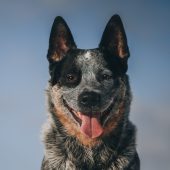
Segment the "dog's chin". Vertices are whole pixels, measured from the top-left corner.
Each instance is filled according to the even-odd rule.
[[[112,110],[113,110],[114,102],[112,101],[111,103],[104,111],[100,112],[100,111],[98,112],[94,111],[87,113],[81,111],[77,111],[75,110],[71,107],[70,106],[67,101],[63,99],[63,101],[64,105],[71,114],[72,116],[75,120],[81,127],[82,123],[82,116],[86,115],[90,115],[92,117],[97,117],[98,120],[102,126],[104,125]]]

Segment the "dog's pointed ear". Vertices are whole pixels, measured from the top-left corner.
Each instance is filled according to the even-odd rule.
[[[128,48],[126,35],[124,29],[123,24],[119,15],[118,16],[117,14],[112,16],[107,25],[102,36],[101,43],[100,41],[99,48],[100,48],[108,51],[109,53],[122,59],[126,59],[128,58],[130,54],[129,53],[129,48]]]
[[[56,17],[52,26],[52,27],[49,40],[49,47],[47,57],[50,63],[51,63],[62,60],[62,59],[68,51],[68,50],[77,48],[72,35],[70,30],[68,26],[62,17],[58,16],[59,17]]]

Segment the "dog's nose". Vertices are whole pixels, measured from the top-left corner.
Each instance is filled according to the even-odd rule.
[[[79,99],[79,105],[81,106],[88,107],[92,107],[96,106],[100,104],[100,99],[101,97],[99,96],[101,95],[95,92],[82,92],[84,93],[80,94]]]

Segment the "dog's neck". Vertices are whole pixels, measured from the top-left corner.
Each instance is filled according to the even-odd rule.
[[[83,160],[88,163],[92,165],[97,160],[101,161],[101,165],[104,164],[114,161],[122,151],[126,150],[126,153],[132,154],[132,155],[136,152],[135,147],[133,148],[130,147],[135,143],[135,130],[132,124],[126,120],[122,120],[127,122],[128,123],[122,122],[120,122],[118,126],[109,134],[105,136],[92,145],[88,145],[88,146],[82,144],[75,136],[71,136],[71,135],[67,133],[66,129],[64,129],[62,124],[53,113],[54,118],[52,118],[50,113],[48,120],[47,127],[44,131],[44,141],[46,150],[45,151],[45,156],[48,160],[52,167],[56,167],[58,166],[58,162],[59,160],[63,160],[70,155],[71,159],[73,159],[73,158],[78,162]],[[104,154],[105,155],[105,159],[103,160],[102,155]],[[128,145],[125,144],[128,143]]]

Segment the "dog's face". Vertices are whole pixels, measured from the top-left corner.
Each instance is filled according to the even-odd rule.
[[[123,25],[119,16],[115,15],[111,19],[107,25],[98,48],[87,50],[77,49],[70,31],[66,23],[61,17],[57,17],[54,22],[51,32],[49,44],[48,57],[50,65],[50,73],[51,77],[50,84],[50,93],[53,104],[59,116],[67,119],[77,127],[83,135],[89,138],[96,138],[100,136],[104,133],[104,128],[108,121],[113,115],[113,110],[119,106],[115,104],[120,102],[125,95],[123,79],[127,70],[127,61],[129,54],[126,37],[124,30]]]

